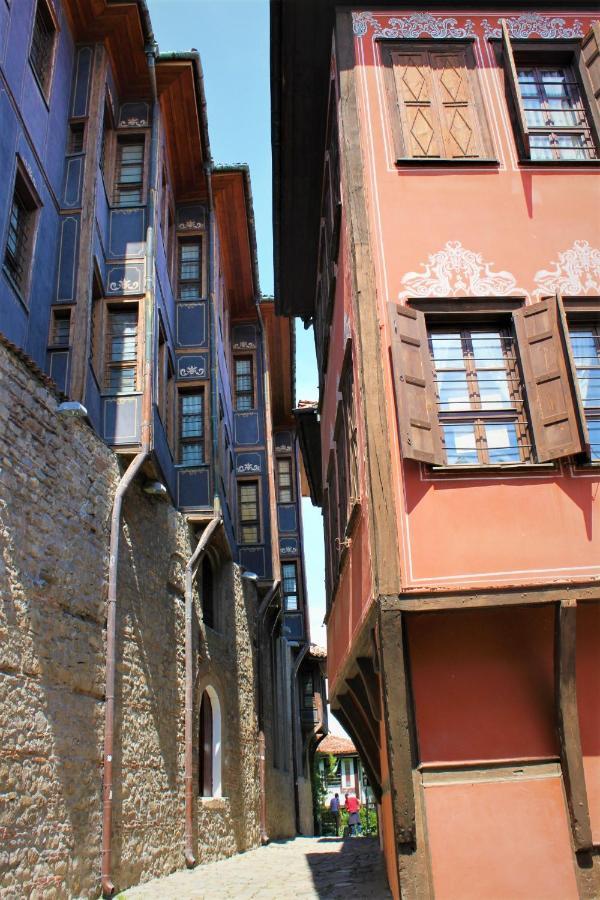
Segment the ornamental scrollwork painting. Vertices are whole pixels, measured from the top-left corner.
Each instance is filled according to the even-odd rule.
[[[201,222],[189,219],[184,222],[177,223],[177,231],[190,230],[202,230],[204,226]]]
[[[133,117],[128,117],[127,119],[121,120],[120,119],[118,128],[129,127],[146,127],[148,123],[146,119],[139,118]]]
[[[237,474],[256,473],[260,473],[261,469],[260,465],[248,462],[237,466]]]
[[[179,377],[199,377],[203,378],[206,374],[205,368],[195,365],[190,364],[190,365],[179,367]]]
[[[575,19],[569,27],[564,18],[555,16],[547,16],[536,13],[527,13],[514,17],[505,17],[509,33],[514,39],[526,39],[534,36],[545,39],[558,39],[579,38],[584,36],[581,20]],[[500,23],[501,19],[496,20],[497,24],[493,24],[487,19],[483,19],[482,24],[485,39],[501,37],[502,32]]]
[[[594,248],[585,240],[576,240],[570,248],[558,253],[558,260],[551,262],[551,269],[542,269],[535,273],[534,280],[536,287],[534,294],[537,296],[560,293],[565,295],[600,294],[600,249]]]
[[[233,350],[255,350],[257,345],[253,342],[247,341],[240,341],[233,344]]]
[[[358,37],[363,37],[371,27],[374,37],[398,39],[402,38],[406,39],[427,36],[433,38],[467,38],[475,35],[473,22],[469,19],[465,21],[464,26],[458,26],[457,18],[436,16],[427,13],[415,14],[404,17],[389,17],[385,27],[371,12],[352,12],[353,32]]]
[[[482,254],[463,247],[460,241],[448,241],[442,249],[430,255],[428,262],[422,264],[423,272],[408,271],[401,280],[404,289],[399,293],[400,300],[409,297],[489,296],[526,295],[525,291],[517,286],[515,277],[508,271],[494,272],[491,267],[493,263],[484,261]]]
[[[132,292],[140,292],[140,282],[136,280],[136,281],[126,278],[122,278],[117,281],[109,281],[109,292],[119,292],[123,293]]]

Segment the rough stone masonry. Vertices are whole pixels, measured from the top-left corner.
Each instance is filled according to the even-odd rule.
[[[58,400],[49,381],[24,356],[0,343],[0,802],[0,894],[4,900],[99,896],[105,661],[105,610],[111,505],[120,474],[119,461],[83,421],[56,415]],[[191,534],[185,519],[167,503],[147,496],[135,486],[125,498],[118,597],[117,702],[113,844],[113,878],[118,890],[183,867],[184,829],[183,757],[184,685],[184,567],[191,553]],[[196,603],[197,674],[194,707],[198,711],[200,691],[210,682],[218,692],[222,703],[223,798],[197,801],[195,824],[198,862],[216,859],[259,844],[257,756],[256,663],[253,641],[256,592],[234,563],[223,561],[218,573],[219,632],[203,628]]]

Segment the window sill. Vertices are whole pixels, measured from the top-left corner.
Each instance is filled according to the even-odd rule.
[[[444,476],[455,473],[463,475],[467,473],[503,474],[512,473],[523,475],[554,471],[558,468],[554,462],[547,463],[502,463],[486,465],[453,465],[431,466],[431,471]]]
[[[140,391],[118,391],[102,390],[102,398],[129,397],[142,396],[144,392]]]
[[[206,809],[225,811],[229,808],[229,799],[226,797],[209,797],[199,796],[198,799],[199,805]]]
[[[563,159],[541,160],[532,160],[528,158],[518,158],[519,165],[523,167],[544,168],[559,166],[557,167],[594,168],[600,166],[600,159],[573,160]]]
[[[422,158],[402,157],[395,160],[395,166],[434,166],[451,167],[478,166],[495,167],[500,165],[499,160],[492,158],[462,158],[458,159],[442,158]]]

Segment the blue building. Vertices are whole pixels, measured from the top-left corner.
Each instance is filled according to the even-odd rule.
[[[249,172],[246,166],[215,167],[211,155],[202,69],[197,52],[159,53],[144,0],[0,0],[0,333],[51,377],[64,396],[63,412],[84,417],[98,435],[149,490],[163,493],[187,518],[197,535],[218,517],[233,560],[256,577],[259,602],[270,604],[264,615],[279,647],[273,661],[282,729],[297,770],[306,772],[307,753],[325,727],[321,664],[310,652],[300,508],[300,467],[294,415],[294,330],[288,319],[275,319],[273,298],[261,298]],[[109,572],[109,608],[116,576]]]

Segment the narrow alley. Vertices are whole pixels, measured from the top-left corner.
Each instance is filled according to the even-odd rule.
[[[240,855],[154,880],[118,895],[127,900],[237,900],[282,900],[287,897],[332,900],[339,898],[357,900],[386,900],[391,897],[387,885],[382,858],[376,838],[363,838],[350,840],[299,837],[293,840],[273,842],[267,846]]]

